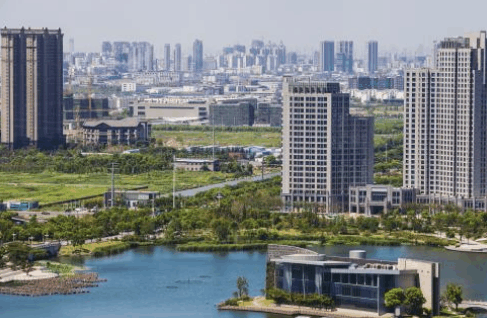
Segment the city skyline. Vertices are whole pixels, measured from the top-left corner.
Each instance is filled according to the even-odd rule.
[[[356,43],[356,57],[365,55],[367,41],[374,39],[380,43],[382,52],[407,50],[411,53],[418,51],[428,52],[434,40],[487,28],[482,24],[481,9],[487,5],[480,1],[470,0],[471,6],[449,6],[443,1],[409,1],[407,6],[398,1],[362,1],[350,0],[337,3],[309,0],[307,5],[295,7],[290,1],[248,1],[246,6],[239,7],[237,15],[233,4],[218,0],[207,2],[186,1],[170,3],[170,9],[176,14],[159,15],[169,8],[167,2],[139,1],[135,6],[131,1],[121,5],[111,1],[100,2],[86,1],[82,7],[56,0],[50,0],[40,3],[33,1],[5,1],[0,2],[0,15],[4,25],[10,28],[23,27],[39,27],[62,28],[65,34],[66,48],[70,38],[75,38],[75,51],[99,52],[102,41],[148,41],[156,46],[155,56],[162,55],[164,43],[181,43],[185,54],[191,51],[191,45],[194,39],[201,39],[205,45],[205,54],[217,54],[223,46],[237,43],[248,44],[253,38],[276,42],[283,41],[290,51],[311,52],[318,49],[320,40],[350,40]],[[438,3],[442,4],[442,18],[432,23],[429,14],[438,8]],[[401,16],[413,17],[407,28],[396,20]],[[52,15],[46,7],[56,7]],[[87,14],[90,16],[90,25],[85,23]],[[114,18],[107,21],[108,13]],[[468,10],[475,5],[478,10]],[[251,15],[252,25],[247,21]],[[189,4],[194,10],[187,10]],[[24,7],[32,8],[25,12]],[[327,19],[322,18],[325,12]],[[458,23],[452,26],[451,21]]]

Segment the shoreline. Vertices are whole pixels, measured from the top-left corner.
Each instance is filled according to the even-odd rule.
[[[444,247],[446,250],[458,252],[473,253],[481,254],[484,253],[484,254],[487,253],[487,246],[481,247],[477,249],[467,248],[469,247],[465,247],[459,246],[461,247],[451,246],[446,246]]]
[[[346,314],[345,312],[339,313],[332,311],[321,309],[315,309],[308,307],[292,306],[284,305],[272,307],[267,307],[261,306],[251,305],[249,306],[218,306],[218,310],[235,311],[239,311],[256,312],[276,314],[289,316],[302,315],[318,316],[322,317],[345,318],[360,318],[383,317],[390,317],[392,314],[385,314],[381,316],[375,313],[371,313],[368,315],[364,315],[361,311],[356,311],[356,314],[351,312]]]

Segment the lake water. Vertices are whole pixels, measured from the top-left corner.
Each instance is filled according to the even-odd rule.
[[[245,276],[249,281],[251,295],[261,295],[260,290],[264,287],[265,269],[265,253],[259,252],[203,253],[181,253],[166,247],[155,247],[132,250],[119,255],[100,258],[79,259],[78,261],[108,280],[95,288],[91,288],[89,294],[30,298],[0,295],[0,317],[4,318],[75,317],[210,317],[233,318],[275,318],[279,316],[253,313],[220,312],[216,310],[215,304],[231,296],[236,289],[235,284],[237,276]],[[462,284],[465,290],[466,298],[487,300],[487,254],[471,254],[450,252],[442,249],[406,246],[398,247],[377,247],[366,246],[357,248],[366,250],[369,258],[392,260],[403,257],[440,261],[442,265],[442,286],[448,281]],[[320,252],[332,255],[346,256],[351,248],[342,246],[318,248]]]

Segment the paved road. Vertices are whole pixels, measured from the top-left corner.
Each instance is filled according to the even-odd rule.
[[[261,181],[263,176],[253,176],[255,177],[250,177],[233,180],[220,183],[214,184],[209,185],[191,189],[179,191],[175,192],[176,196],[180,196],[187,197],[196,195],[198,193],[207,191],[216,188],[222,188],[228,185],[233,186],[246,181]],[[264,179],[269,179],[281,175],[281,172],[277,172],[273,173],[264,175]],[[166,194],[167,196],[171,196],[173,194]]]

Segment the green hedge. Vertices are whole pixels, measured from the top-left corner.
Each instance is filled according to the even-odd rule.
[[[266,290],[266,298],[274,300],[278,305],[283,304],[295,305],[311,307],[316,308],[323,308],[329,310],[335,308],[335,304],[333,299],[326,295],[312,294],[306,294],[290,293],[280,289],[276,288],[270,288]]]

